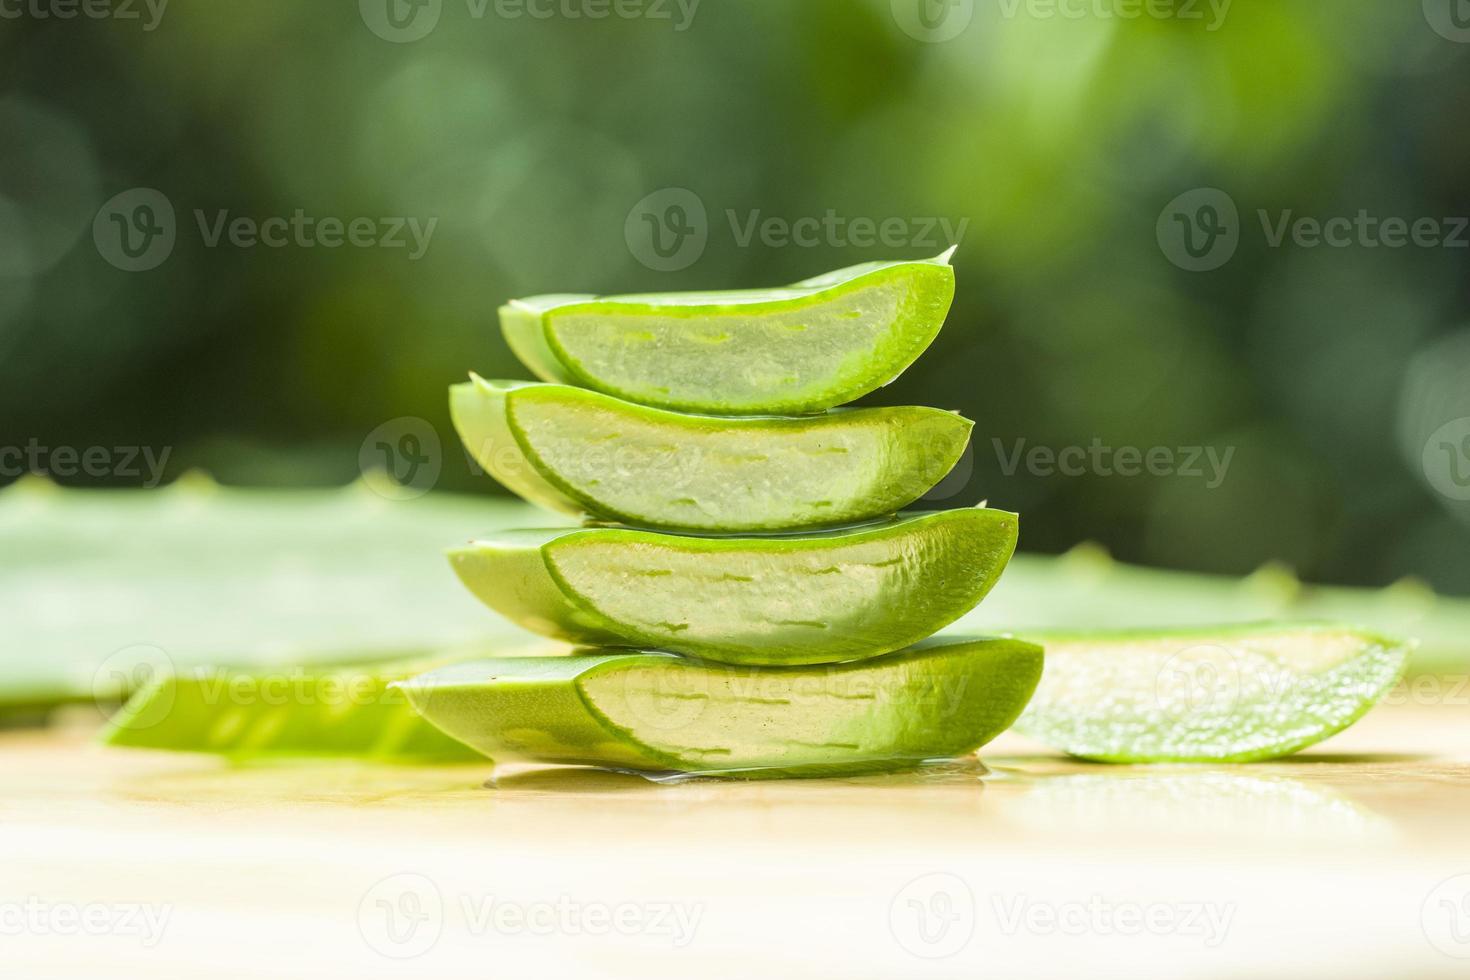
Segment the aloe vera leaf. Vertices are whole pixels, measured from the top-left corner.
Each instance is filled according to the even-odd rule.
[[[723,662],[766,665],[828,663],[878,656],[920,641],[971,609],[993,586],[1016,547],[1018,516],[998,510],[965,509],[906,516],[884,523],[797,536],[696,537],[620,528],[501,532],[450,552],[451,564],[467,587],[493,610],[536,633],[578,644],[657,648]]]
[[[1411,645],[1346,626],[1330,624],[1265,624],[1183,629],[1060,634],[1039,637],[1047,652],[1047,672],[1030,706],[1017,725],[1018,732],[1082,758],[1121,763],[1246,762],[1280,757],[1314,744],[1351,725],[1389,691],[1402,674]]]
[[[178,671],[201,664],[235,668],[403,660],[419,651],[533,640],[518,628],[491,618],[456,586],[442,564],[442,548],[471,532],[546,519],[521,502],[435,494],[407,501],[385,499],[362,483],[334,490],[251,490],[224,488],[196,476],[156,490],[71,490],[31,477],[0,492],[0,620],[6,627],[0,655],[0,708],[17,709],[79,700],[118,699],[134,684],[137,662],[162,657]]]
[[[578,384],[637,403],[668,409],[724,415],[790,414],[820,411],[855,400],[896,378],[934,341],[951,306],[955,286],[949,251],[931,260],[871,263],[837,271],[787,287],[742,291],[591,297],[548,296],[513,301],[501,310],[502,329],[513,351],[543,380]]]
[[[336,668],[325,670],[290,668],[279,671],[241,673],[202,668],[179,674],[157,674],[133,695],[111,719],[102,740],[113,746],[220,754],[243,759],[298,756],[343,757],[402,762],[455,762],[479,756],[425,721],[391,684],[440,665],[437,660],[410,663]]]
[[[530,501],[565,513],[664,529],[731,533],[788,530],[852,523],[896,513],[929,491],[953,468],[967,445],[972,423],[953,413],[922,407],[851,409],[798,418],[737,418],[689,415],[640,406],[589,390],[560,385],[486,381],[474,375],[471,382],[451,388],[451,408],[456,427],[471,453],[497,480]]]
[[[1060,557],[1018,554],[1008,567],[1005,576],[980,607],[950,628],[958,632],[1036,632],[1196,626],[1203,623],[1245,624],[1269,620],[1353,622],[1382,635],[1413,637],[1421,644],[1412,654],[1410,670],[1417,673],[1463,673],[1470,669],[1470,599],[1440,595],[1418,580],[1406,579],[1381,589],[1304,584],[1284,566],[1269,564],[1250,576],[1240,577],[1152,569],[1114,561],[1099,545],[1085,544]]]
[[[500,762],[524,761],[746,776],[823,775],[909,767],[924,760],[961,756],[977,749],[1015,722],[1042,675],[1042,652],[1037,646],[1015,639],[959,638],[924,644],[877,659],[840,665],[750,669],[718,665],[651,652],[584,652],[563,658],[487,660],[452,666],[401,683],[415,708],[442,730]]]

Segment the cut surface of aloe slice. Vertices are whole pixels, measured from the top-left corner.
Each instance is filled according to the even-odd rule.
[[[657,648],[723,662],[772,665],[840,662],[882,655],[925,639],[975,606],[993,586],[1014,551],[1019,530],[1016,514],[979,508],[913,515],[878,524],[798,536],[696,537],[620,528],[503,532],[450,552],[452,566],[469,589],[495,611],[533,632],[578,644]]]
[[[772,531],[850,523],[893,514],[916,500],[946,476],[963,453],[972,424],[956,414],[926,407],[850,409],[797,418],[738,418],[689,415],[641,406],[589,390],[560,385],[474,379],[451,389],[451,409],[456,428],[471,453],[496,479],[528,500],[565,513],[659,528],[715,532]]]
[[[415,708],[444,731],[499,762],[525,761],[692,773],[725,773],[751,776],[822,775],[909,767],[922,761],[970,754],[1009,726],[1021,712],[1042,674],[1042,652],[1037,646],[1015,639],[951,638],[858,664],[755,669],[732,667],[648,652],[582,652],[563,658],[485,660],[452,666],[401,683]]]
[[[325,669],[283,668],[278,671],[234,672],[204,668],[153,677],[117,711],[102,734],[105,743],[116,746],[219,754],[239,758],[284,756],[341,757],[410,762],[452,762],[473,759],[477,755],[424,720],[390,684],[440,665],[442,661]]]
[[[1267,624],[1211,628],[1041,636],[1047,655],[1047,675],[1017,728],[1023,734],[1082,758],[1121,763],[1184,762],[1245,762],[1279,757],[1310,746],[1343,729],[1365,714],[1399,679],[1412,645],[1343,626],[1327,624]]]
[[[813,413],[849,402],[893,380],[931,344],[949,311],[955,288],[950,251],[932,260],[870,263],[836,271],[784,288],[722,292],[611,296],[545,296],[513,301],[501,310],[502,329],[512,350],[541,380],[577,384],[649,406],[722,415]]]

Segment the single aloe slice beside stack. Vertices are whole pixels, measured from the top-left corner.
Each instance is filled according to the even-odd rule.
[[[644,407],[592,391],[562,385],[488,381],[472,375],[472,382],[451,388],[451,410],[458,432],[473,455],[496,479],[528,500],[565,513],[666,529],[729,533],[789,530],[855,522],[893,514],[917,500],[948,474],[963,452],[973,423],[953,413],[925,407],[853,409],[797,418],[737,418],[691,415]]]
[[[451,552],[451,564],[466,586],[492,609],[533,632],[579,644],[651,647],[728,663],[765,665],[831,663],[883,655],[926,638],[972,609],[993,586],[1016,548],[1018,516],[1004,511],[975,508],[909,516],[879,524],[799,536],[695,537],[621,528],[502,532]]]
[[[142,687],[113,715],[102,737],[106,743],[115,746],[210,753],[249,758],[280,756],[347,757],[402,762],[451,762],[475,759],[478,755],[422,718],[392,684],[441,665],[443,660],[388,665],[236,672],[201,668],[178,674],[159,673]]]
[[[812,413],[849,402],[886,384],[908,367],[934,340],[952,303],[955,287],[950,251],[933,260],[869,263],[833,272],[789,287],[742,291],[614,296],[547,296],[513,301],[501,310],[502,329],[514,353],[543,380],[583,386],[648,406],[724,415]]]
[[[1247,762],[1283,756],[1316,743],[1352,724],[1378,702],[1400,677],[1412,645],[1343,626],[1323,624],[1276,624],[1175,630],[1041,636],[1047,655],[1046,677],[1016,728],[1034,739],[1080,757],[1118,763],[1189,762]]]
[[[519,760],[636,769],[754,776],[823,775],[902,768],[927,759],[957,757],[976,750],[1010,725],[1023,709],[1042,673],[1041,648],[1012,639],[947,639],[858,664],[758,669],[729,667],[650,652],[585,652],[562,658],[485,660],[440,669],[400,685],[420,712],[446,732],[501,763]]]

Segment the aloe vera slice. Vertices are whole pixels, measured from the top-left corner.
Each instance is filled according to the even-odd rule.
[[[821,775],[908,767],[925,760],[960,756],[974,751],[1015,722],[1042,674],[1041,648],[1016,639],[958,638],[927,642],[909,650],[857,664],[755,669],[730,667],[650,652],[583,652],[562,658],[484,660],[447,667],[400,684],[417,710],[445,732],[500,762],[529,761],[646,770],[762,776]]]
[[[741,537],[696,537],[620,528],[502,532],[450,552],[451,563],[465,585],[493,610],[533,632],[578,644],[658,648],[723,662],[766,665],[828,663],[879,656],[925,639],[978,604],[999,577],[1016,546],[1019,519],[1012,513],[978,508],[914,515],[879,524],[799,536]]]
[[[245,758],[280,756],[348,757],[381,761],[449,762],[473,759],[477,755],[424,720],[392,684],[441,665],[443,661],[408,664],[247,672],[200,669],[180,674],[157,674],[135,693],[112,718],[101,737],[112,746],[212,753]]]
[[[922,406],[841,410],[800,418],[736,418],[689,415],[644,407],[592,391],[560,385],[488,381],[472,375],[472,382],[451,388],[451,413],[465,445],[496,479],[528,500],[566,513],[667,529],[720,532],[787,530],[860,521],[896,513],[934,487],[960,459],[973,424],[956,414]]]
[[[930,345],[941,327],[953,299],[955,284],[949,251],[932,260],[870,263],[836,271],[783,288],[738,291],[611,296],[547,296],[513,301],[501,310],[502,329],[512,349],[541,380],[577,384],[641,404],[678,410],[733,415],[816,412],[852,401],[895,379]]]
[[[1399,680],[1412,645],[1344,626],[1324,624],[1242,626],[1041,637],[1047,652],[1047,675],[1017,728],[1026,735],[1076,756],[1107,762],[1249,762],[1286,755],[1321,741],[1358,720]]]

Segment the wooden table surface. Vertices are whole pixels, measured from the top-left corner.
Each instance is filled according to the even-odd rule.
[[[0,973],[7,977],[392,976],[408,970],[437,977],[753,977],[1470,976],[1470,699],[1445,697],[1437,705],[1386,705],[1320,748],[1280,763],[1205,767],[1106,767],[1070,761],[1009,735],[985,751],[988,773],[961,766],[906,775],[809,781],[652,783],[637,777],[588,771],[527,771],[486,787],[486,766],[424,768],[309,762],[237,767],[213,758],[99,748],[81,727],[0,733]]]

